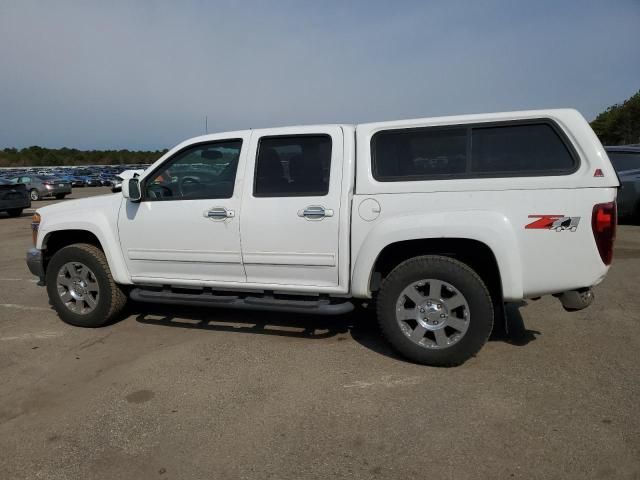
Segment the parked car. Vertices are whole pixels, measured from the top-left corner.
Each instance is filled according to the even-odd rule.
[[[95,175],[87,175],[82,177],[88,187],[95,187],[102,186],[102,182],[99,176]]]
[[[72,191],[71,183],[67,181],[53,177],[29,174],[11,179],[12,183],[16,184],[20,183],[24,184],[29,192],[30,197],[32,201],[36,201],[46,197],[54,197],[57,199],[63,199],[66,195],[71,193]]]
[[[192,138],[171,149],[141,175],[122,182],[122,195],[105,195],[39,208],[34,216],[35,247],[27,253],[27,265],[46,287],[50,302],[62,320],[75,326],[98,327],[115,319],[129,297],[142,302],[212,306],[331,315],[349,312],[357,302],[374,303],[381,331],[393,348],[414,362],[442,366],[458,365],[477,353],[488,339],[496,322],[504,321],[503,303],[549,295],[556,296],[567,311],[588,307],[593,299],[591,287],[604,280],[611,263],[616,224],[616,194],[620,183],[604,149],[585,120],[576,110],[543,110],[346,125],[322,125],[238,131]]]
[[[24,184],[16,184],[4,179],[0,179],[0,212],[7,212],[8,215],[12,217],[17,217],[21,215],[23,210],[31,206],[28,190]]]
[[[130,178],[138,177],[144,173],[144,169],[138,169],[136,170],[123,170],[120,174],[116,175],[112,181],[111,191],[115,193],[120,192],[122,188],[122,184],[123,180]]]
[[[87,186],[85,181],[80,177],[71,175],[64,175],[60,177],[58,177],[70,183],[71,183],[72,188],[81,188]]]
[[[609,146],[605,148],[611,162],[617,173],[621,183],[621,188],[617,199],[618,213],[621,218],[627,218],[640,223],[640,146]]]

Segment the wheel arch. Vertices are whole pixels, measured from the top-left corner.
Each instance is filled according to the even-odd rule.
[[[397,265],[409,259],[424,255],[436,255],[450,257],[460,261],[473,269],[485,283],[495,301],[498,302],[502,301],[503,295],[501,277],[497,261],[493,252],[487,245],[477,240],[465,238],[427,238],[398,241],[385,246],[379,254],[372,268],[369,287],[370,291],[376,291],[379,287],[381,280],[387,276]]]
[[[91,228],[64,228],[48,231],[43,235],[39,248],[43,251],[45,272],[49,260],[59,250],[67,246],[78,243],[84,243],[93,245],[100,249],[104,253],[113,278],[116,283],[127,284],[131,283],[127,269],[119,249],[114,250],[112,243],[99,232]],[[116,244],[118,248],[120,244]]]
[[[515,233],[508,219],[497,212],[451,212],[426,215],[411,215],[389,219],[377,225],[370,230],[362,242],[352,267],[352,293],[357,298],[371,298],[379,280],[396,265],[409,258],[428,254],[447,255],[460,260],[474,268],[480,270],[479,274],[484,273],[493,285],[493,294],[499,294],[503,300],[514,300],[521,299],[523,295],[522,272],[519,249]]]

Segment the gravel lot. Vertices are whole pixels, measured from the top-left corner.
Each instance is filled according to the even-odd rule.
[[[73,479],[114,478],[128,479],[319,478],[558,478],[640,479],[640,294],[640,226],[620,226],[614,265],[606,281],[596,289],[596,303],[586,310],[568,315],[557,300],[548,298],[509,310],[511,338],[491,341],[476,358],[455,369],[436,369],[410,364],[394,356],[382,343],[370,317],[362,313],[333,318],[247,312],[131,306],[129,318],[103,329],[82,329],[64,325],[49,307],[44,289],[38,287],[26,268],[23,255],[30,244],[30,212],[14,220],[0,214],[0,479]],[[107,192],[107,188],[76,189],[71,198]],[[34,202],[35,208],[50,202]]]

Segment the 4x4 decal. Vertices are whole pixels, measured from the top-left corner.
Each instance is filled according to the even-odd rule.
[[[581,217],[571,217],[563,215],[530,215],[527,217],[538,219],[526,225],[525,224],[525,229],[541,229],[554,230],[558,232],[568,230],[572,232],[576,231]]]

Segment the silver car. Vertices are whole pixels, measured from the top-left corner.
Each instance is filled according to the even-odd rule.
[[[54,197],[57,199],[62,199],[68,194],[72,192],[71,183],[66,180],[62,180],[54,177],[41,175],[33,175],[29,174],[13,178],[10,181],[15,184],[24,184],[29,192],[29,195],[32,201],[36,201],[46,197]]]

